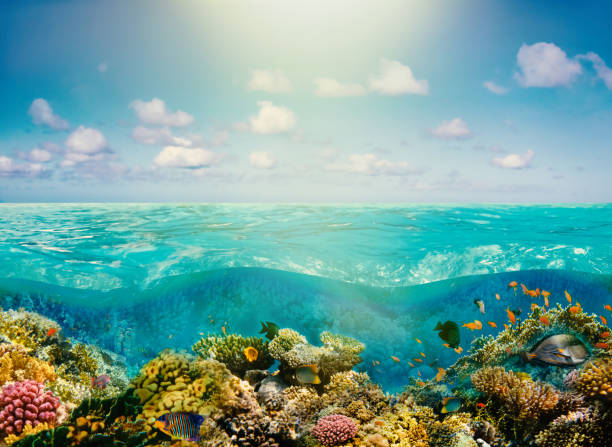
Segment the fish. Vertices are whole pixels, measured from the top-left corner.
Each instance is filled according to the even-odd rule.
[[[548,296],[545,296],[544,298],[544,302],[546,307],[549,307],[549,301]]]
[[[110,381],[111,380],[109,376],[104,374],[102,374],[96,377],[91,377],[91,388],[104,389],[105,389],[107,385]]]
[[[222,331],[223,335],[227,335],[226,327],[224,326],[222,326]]]
[[[589,355],[586,347],[579,339],[572,335],[568,334],[557,334],[545,338],[538,342],[530,352],[522,352],[521,355],[527,362],[534,361],[547,364],[562,366],[574,366],[583,363]]]
[[[475,405],[479,408],[484,408],[487,406],[484,403],[480,402]]]
[[[550,323],[549,319],[545,316],[544,315],[540,317],[539,320],[541,322],[546,326],[550,325]]]
[[[188,441],[199,442],[200,438],[199,435],[200,426],[204,421],[204,417],[196,413],[184,412],[165,413],[155,421],[154,426],[164,433],[174,438]]]
[[[608,331],[606,331],[600,334],[601,339],[602,338],[606,338],[610,336],[610,332]]]
[[[380,365],[380,361],[377,360],[375,361],[376,365]]]
[[[406,362],[413,368],[415,367],[415,365],[409,361]]]
[[[511,323],[511,324],[515,324],[516,320],[516,316],[515,316],[514,312],[512,312],[508,306],[506,311],[509,319]]]
[[[530,374],[525,372],[520,371],[517,371],[513,373],[517,376],[521,381],[533,381],[533,380]]]
[[[372,361],[372,366],[375,367],[376,365],[375,361]]]
[[[497,327],[496,323],[492,321],[488,321],[487,324],[493,328],[497,328]]]
[[[535,298],[539,295],[538,294],[536,290],[528,290],[527,292],[527,296],[528,295],[532,297]]]
[[[581,307],[579,306],[571,306],[570,308],[569,306],[569,311],[574,314],[579,313],[581,311]]]
[[[248,362],[251,363],[257,360],[258,356],[258,352],[256,348],[250,346],[246,348],[245,347],[244,352],[245,356]]]
[[[603,349],[608,349],[610,345],[607,343],[603,342],[599,342],[594,345],[596,348]]]
[[[419,353],[422,357],[426,357],[426,356],[423,352],[419,352]]]
[[[535,303],[531,303],[531,309],[532,311],[537,308],[540,307]]]
[[[471,330],[477,330],[482,329],[482,324],[477,320],[473,321],[475,322],[466,323],[462,325],[462,327],[466,327]]]
[[[421,373],[418,369],[417,372],[417,373],[419,377],[421,377]]]
[[[275,338],[278,334],[279,328],[275,323],[268,321],[264,322],[261,322],[262,327],[260,331],[258,332],[261,334],[265,334],[265,337],[270,341]]]
[[[523,293],[523,294],[527,294],[528,290],[529,290],[525,285],[521,283],[520,285],[522,289]]]
[[[481,313],[481,314],[485,314],[485,305],[483,300],[474,299],[474,303],[478,308]]]
[[[506,324],[504,322],[503,326],[504,325],[505,330],[509,330],[510,327]]]
[[[463,350],[463,348],[459,346],[460,347],[454,348],[454,349],[457,354],[461,354],[461,353]]]
[[[609,304],[605,304],[604,306],[604,310],[605,309],[609,311],[612,311],[612,306]]]
[[[448,343],[443,343],[443,346],[447,348],[451,348],[450,344]]]
[[[58,330],[55,328],[50,328],[47,332],[46,336],[49,337],[53,336],[53,335],[57,334]]]
[[[606,318],[605,317],[600,315],[601,316],[599,316],[603,324],[607,326],[608,323]]]
[[[422,344],[422,341],[420,339],[416,338],[415,337],[416,342],[420,344]]]
[[[390,356],[391,359],[395,362],[399,363],[400,361],[400,359],[398,357],[394,356]]]
[[[303,384],[320,384],[321,382],[319,375],[319,366],[315,364],[311,365],[304,365],[296,369],[295,376],[298,381]]]
[[[447,397],[443,398],[442,402],[442,406],[441,413],[447,413],[457,411],[461,406],[461,401],[455,396],[450,396],[452,397]]]
[[[564,292],[566,298],[569,303],[573,302],[572,301],[572,298],[570,294],[569,294],[566,289]]]
[[[438,382],[442,379],[445,374],[445,370],[442,368],[438,367],[437,369],[438,371],[435,377],[435,381]]]
[[[424,387],[426,385],[425,382],[424,382],[421,380],[417,380],[416,382],[419,386]]]
[[[543,290],[541,291],[541,295],[545,297],[545,298],[549,297],[551,293],[549,291]]]
[[[171,339],[173,338],[173,334],[170,334],[168,338]]]
[[[536,296],[540,296],[541,292],[539,288],[537,288],[535,289],[536,295]]]
[[[495,296],[498,301],[501,299],[499,293],[496,293]]]
[[[434,330],[439,332],[438,334],[440,338],[449,344],[451,348],[456,348],[460,343],[460,339],[459,328],[456,322],[449,320],[443,323],[438,322]]]
[[[422,359],[418,358],[413,358],[414,361],[420,363],[422,363]]]
[[[511,281],[508,285],[508,288],[516,288],[518,285],[519,284],[515,281]]]

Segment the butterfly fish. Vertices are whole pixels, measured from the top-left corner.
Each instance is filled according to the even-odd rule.
[[[200,441],[199,432],[200,427],[204,420],[204,417],[198,414],[185,412],[178,412],[174,413],[167,413],[163,415],[156,420],[154,425],[162,432],[174,438],[196,442]]]

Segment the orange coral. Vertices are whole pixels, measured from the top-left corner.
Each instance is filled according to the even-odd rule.
[[[18,345],[4,344],[0,346],[0,386],[11,381],[34,380],[41,383],[55,380],[56,376],[53,366],[41,360],[29,356],[24,348]]]

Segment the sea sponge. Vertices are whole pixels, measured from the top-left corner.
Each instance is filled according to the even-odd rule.
[[[612,401],[612,358],[603,359],[603,358],[588,364],[573,384],[575,389],[582,394],[590,398],[595,398],[610,402]]]
[[[13,381],[19,381],[28,379],[43,383],[55,379],[56,375],[53,367],[46,362],[37,359],[28,355],[26,351],[22,346],[14,344],[0,344],[0,385]]]
[[[193,345],[192,350],[205,359],[213,359],[225,364],[234,374],[243,377],[247,370],[258,369],[267,369],[273,364],[273,360],[268,351],[268,346],[269,342],[257,337],[245,337],[235,334],[230,334],[226,336],[210,336],[203,338]],[[244,352],[247,347],[253,347],[259,352],[256,361],[249,362]]]
[[[44,392],[44,384],[31,380],[27,380],[10,384],[4,386],[0,395],[0,431],[7,435],[13,434],[20,435],[27,424],[35,427],[43,422],[51,424],[55,422],[57,414],[57,409],[60,405],[59,400],[50,392]]]
[[[355,423],[351,418],[341,415],[335,414],[337,415],[331,415],[321,418],[311,430],[312,435],[322,444],[326,446],[334,446],[353,438],[356,436],[358,429]]]

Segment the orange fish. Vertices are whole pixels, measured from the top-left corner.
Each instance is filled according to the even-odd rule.
[[[570,294],[565,290],[564,293],[566,298],[569,303],[573,302],[572,301],[572,298]]]
[[[447,343],[443,343],[443,346],[447,348],[451,348],[451,346]]]
[[[471,330],[481,330],[482,328],[482,324],[480,321],[476,320],[474,320],[474,322],[467,323],[462,326],[462,327],[466,327]]]
[[[412,363],[408,361],[407,363],[413,368],[416,366]]]
[[[375,361],[372,361],[372,366],[375,367],[376,365]]]
[[[424,387],[426,385],[425,382],[424,382],[421,380],[417,380],[416,382],[419,386]]]
[[[422,357],[426,357],[426,356],[423,352],[419,352]]]
[[[487,406],[483,403],[480,402],[475,405],[480,408],[484,408]]]
[[[549,301],[548,296],[545,296],[544,298],[545,306],[548,307],[549,307]]]
[[[603,349],[607,349],[609,348],[609,344],[604,342],[599,342],[594,345],[596,348]]]
[[[602,338],[606,338],[610,336],[610,332],[606,331],[600,334],[601,339]]]
[[[454,349],[457,354],[462,354],[460,353],[464,350],[463,349],[462,347],[458,347]]]
[[[516,281],[512,281],[508,284],[508,288],[515,288],[519,285],[518,284]]]
[[[422,341],[417,338],[414,339],[418,342],[416,343],[422,344]]]
[[[542,316],[538,319],[546,326],[548,326],[550,323],[549,319],[545,316]]]
[[[226,327],[224,326],[222,326],[222,333],[225,335],[227,335],[226,331]]]
[[[250,346],[246,348],[245,347],[244,352],[245,356],[248,362],[251,363],[257,360],[259,354],[256,348]]]
[[[516,320],[515,314],[507,307],[507,314],[509,319],[512,324],[515,324]]]
[[[496,323],[492,321],[488,321],[487,323],[493,328],[497,328],[497,327]]]
[[[531,310],[533,311],[534,309],[540,307],[535,303],[531,303]]]
[[[50,328],[45,336],[50,337],[56,334],[59,331],[55,328]]]
[[[551,293],[549,291],[543,290],[542,289],[541,294],[542,296],[546,297],[550,296]]]
[[[395,362],[400,362],[400,359],[398,357],[394,356],[390,356],[391,359]]]
[[[380,361],[377,360],[375,361],[376,365],[380,365]]]
[[[505,330],[509,330],[509,326],[506,324],[504,324],[504,326]]]
[[[417,370],[417,373],[420,378],[421,376],[421,374],[419,370]]]
[[[442,368],[438,367],[438,372],[435,377],[435,381],[438,382],[441,380],[445,373],[445,370]]]
[[[540,296],[541,292],[539,288],[536,288],[535,293],[536,291],[537,296]]]
[[[608,322],[607,324],[607,319],[605,317],[601,316],[600,317],[600,318],[603,324],[607,326]]]
[[[538,295],[536,291],[534,290],[528,290],[527,293],[527,295],[532,296],[530,297],[536,298]]]
[[[420,363],[422,363],[422,359],[418,358],[413,358],[414,361]]]
[[[520,283],[523,293],[523,294],[527,294],[528,290],[528,289],[525,285],[521,283],[521,285]]]
[[[605,306],[604,304],[604,308],[609,311],[612,311],[612,306],[610,304],[606,304]]]
[[[169,339],[172,339],[173,335],[174,334],[170,334],[169,337]]]
[[[578,313],[581,310],[579,306],[571,306],[569,309],[570,312],[574,314]]]
[[[497,300],[500,300],[501,299],[499,294],[497,293],[496,292],[495,296]]]

